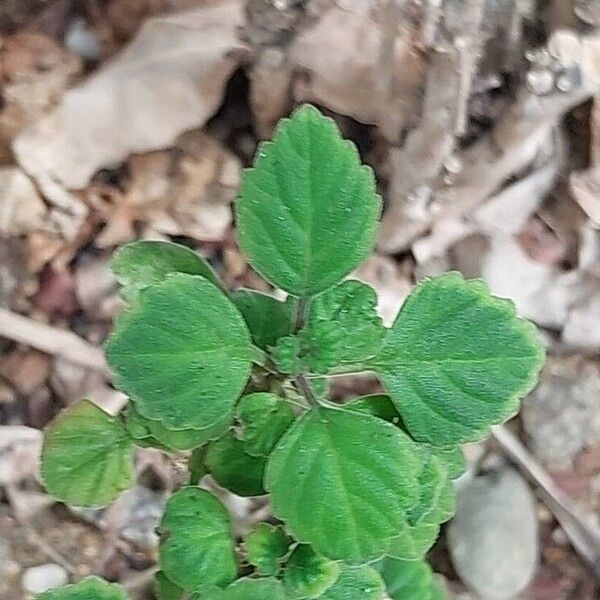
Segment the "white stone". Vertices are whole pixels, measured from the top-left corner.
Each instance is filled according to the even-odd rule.
[[[38,594],[48,590],[60,587],[64,585],[68,582],[68,575],[65,569],[59,565],[53,563],[49,563],[29,568],[24,572],[22,579],[22,586],[25,591],[34,594]]]

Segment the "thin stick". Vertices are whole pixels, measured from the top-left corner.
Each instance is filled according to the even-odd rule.
[[[550,476],[528,451],[522,443],[506,428],[502,426],[492,427],[492,435],[503,450],[539,488],[539,492],[545,504],[559,522],[570,540],[573,547],[589,566],[597,579],[600,580],[600,531],[582,511],[575,507],[573,501],[557,487]]]
[[[102,349],[87,342],[72,332],[48,325],[5,309],[0,309],[0,336],[30,346],[48,354],[60,357],[75,364],[103,372],[109,376],[109,372]]]

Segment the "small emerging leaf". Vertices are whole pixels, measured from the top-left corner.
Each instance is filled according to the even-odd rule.
[[[374,417],[344,410],[324,407],[310,410],[292,426],[279,442],[269,461],[265,482],[272,495],[274,514],[286,523],[288,529],[298,541],[311,544],[317,552],[329,558],[346,560],[354,564],[381,557],[389,544],[388,540],[398,532],[404,523],[405,513],[418,499],[419,489],[417,478],[421,463],[413,442],[399,429]]]
[[[293,551],[286,566],[283,579],[287,593],[290,598],[305,599],[312,599],[319,598],[336,580],[340,572],[340,564],[320,556],[312,549],[310,545],[300,544]]]
[[[160,566],[165,576],[177,585],[186,590],[193,590],[212,585],[226,585],[235,579],[237,572],[229,515],[221,503],[207,491],[196,488],[188,487],[177,491],[169,500],[159,530],[162,537],[160,548]]]
[[[381,377],[407,428],[416,440],[438,446],[449,446],[481,438],[492,424],[502,422],[516,412],[519,400],[535,385],[537,373],[543,362],[544,354],[533,325],[516,317],[513,303],[492,296],[481,280],[465,281],[459,274],[450,273],[421,282],[406,301],[385,340],[380,354],[371,361],[371,366]]]
[[[267,280],[297,297],[312,296],[336,284],[368,257],[374,245],[381,201],[375,190],[375,181],[371,168],[361,165],[357,150],[351,142],[343,140],[335,123],[310,106],[303,106],[279,124],[273,142],[262,143],[253,167],[245,173],[236,206],[240,245],[255,269]]]
[[[289,334],[292,329],[292,317],[293,301],[282,302],[273,297],[263,293],[251,290],[242,289],[235,292],[232,297],[234,303],[242,315],[250,331],[254,344],[264,350],[276,344],[277,340]]]
[[[138,241],[122,247],[115,255],[111,264],[112,269],[119,282],[123,287],[123,295],[130,301],[135,301],[140,291],[152,285],[163,281],[169,275],[173,273],[182,273],[202,276],[217,286],[221,285],[217,276],[210,265],[197,253],[184,246],[168,242],[158,241]]]
[[[237,405],[237,414],[242,423],[242,430],[238,436],[244,443],[245,452],[254,456],[268,457],[278,441],[294,420],[294,414],[288,405],[280,398],[274,394],[263,392],[259,392],[244,396]]]
[[[252,348],[247,328],[240,314],[223,293],[207,280],[201,277],[174,273],[161,282],[148,288],[141,293],[138,302],[121,317],[107,346],[107,357],[123,390],[131,396],[139,413],[148,419],[160,421],[169,429],[204,429],[214,426],[230,413],[250,374],[252,354]]]
[[[189,483],[191,485],[199,485],[200,480],[209,472],[205,464],[205,460],[207,449],[207,445],[194,449],[188,461]]]
[[[165,427],[161,422],[148,419],[139,414],[133,402],[128,407],[126,418],[126,426],[130,434],[138,445],[156,447],[170,451],[176,451],[196,448],[210,441],[218,438],[226,433],[233,419],[231,414],[227,415],[213,426],[200,430],[194,429],[172,430]]]
[[[36,596],[36,600],[128,600],[124,589],[119,585],[115,584],[111,584],[97,577],[88,577],[77,584],[70,585],[44,592]]]
[[[243,496],[257,496],[266,494],[263,484],[264,471],[266,462],[265,458],[246,454],[244,442],[236,438],[233,432],[229,433],[209,445],[207,451],[204,462],[210,472],[218,483],[236,494]]]
[[[339,576],[335,583],[321,596],[321,600],[381,600],[385,590],[384,582],[375,569],[370,566],[351,567],[347,565],[342,565],[341,571]]]
[[[302,371],[325,374],[335,367],[343,365],[360,365],[379,351],[385,332],[382,322],[376,311],[377,298],[375,291],[369,286],[356,280],[348,280],[326,291],[312,300],[306,325],[298,333],[281,339],[274,350],[274,360],[279,363],[291,352],[294,356],[291,362],[281,364],[282,371],[296,373]]]
[[[255,567],[258,574],[264,576],[274,576],[278,574],[281,566],[281,562],[288,551],[290,541],[281,527],[262,522],[253,531],[248,534],[245,540],[246,557],[249,563]]]
[[[389,396],[382,394],[374,394],[354,399],[344,406],[349,410],[356,411],[371,415],[393,424],[397,425],[400,421],[400,417],[396,409]]]
[[[132,486],[135,480],[133,465],[133,447],[131,439],[122,423],[116,418],[111,416],[89,401],[83,400],[59,414],[46,430],[41,462],[41,475],[45,486],[49,493],[65,503],[82,506],[104,506],[111,502],[123,491]]]
[[[203,594],[194,594],[191,600],[287,600],[282,583],[276,579],[270,578],[261,578],[255,579],[247,578],[243,578],[230,585],[224,589],[212,589]]]

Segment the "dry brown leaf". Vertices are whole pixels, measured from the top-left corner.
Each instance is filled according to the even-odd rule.
[[[170,146],[182,131],[202,126],[218,107],[227,81],[240,60],[233,54],[243,48],[237,37],[237,28],[243,21],[243,2],[239,0],[223,0],[216,4],[148,20],[131,44],[116,58],[82,84],[66,93],[58,107],[18,137],[13,146],[19,163],[37,178],[45,175],[70,189],[86,187],[95,172],[104,167],[121,163],[128,155]]]
[[[297,37],[292,45],[290,54],[293,65],[305,73],[296,78],[294,86],[294,95],[297,100],[314,101],[338,113],[352,117],[362,122],[379,124],[391,117],[390,112],[397,113],[399,122],[408,115],[417,113],[418,89],[422,82],[422,61],[402,36],[398,36],[395,43],[393,76],[396,86],[393,102],[381,102],[382,94],[378,93],[382,76],[380,60],[382,34],[380,26],[369,11],[355,11],[333,6],[313,27]]]
[[[50,374],[50,368],[51,362],[49,356],[38,351],[34,350],[20,351],[22,350],[16,350],[1,358],[0,365],[0,375],[8,381],[23,395],[28,395],[32,393],[46,381]]]
[[[3,82],[2,96],[4,102],[0,114],[0,145],[9,144],[22,129],[44,114],[47,110],[59,100],[65,90],[81,72],[82,65],[79,59],[50,38],[37,33],[24,32],[5,38],[0,53],[0,78]]]
[[[45,217],[47,213],[47,207],[39,195],[33,183],[22,170],[17,167],[0,167],[0,236],[7,237],[19,236],[30,232],[43,226]]]
[[[22,426],[0,426],[0,485],[13,485],[37,477],[39,470],[39,459],[42,443],[42,432],[33,428]]]

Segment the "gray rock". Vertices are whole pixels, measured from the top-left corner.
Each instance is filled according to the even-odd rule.
[[[540,383],[531,395],[524,401],[522,413],[523,424],[528,437],[528,443],[536,457],[550,467],[557,469],[571,468],[575,456],[589,444],[600,439],[600,378],[595,369],[563,360],[549,361],[542,375]]]
[[[59,565],[53,563],[49,563],[29,568],[23,573],[22,580],[22,586],[25,591],[34,594],[38,594],[48,590],[60,587],[64,585],[68,582],[68,575],[65,569]]]
[[[459,490],[457,512],[448,529],[448,542],[453,565],[464,583],[485,600],[504,600],[515,597],[526,587],[534,575],[538,562],[538,544],[537,521],[533,497],[528,485],[514,469],[505,468],[499,471],[475,478]]]

